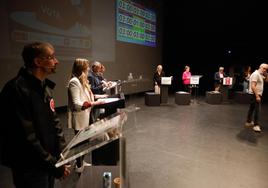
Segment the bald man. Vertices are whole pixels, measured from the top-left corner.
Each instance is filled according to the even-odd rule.
[[[261,100],[263,92],[264,85],[264,81],[268,82],[267,72],[268,68],[268,64],[264,63],[260,65],[258,70],[255,70],[250,77],[249,82],[249,83],[250,104],[247,116],[247,120],[245,126],[248,127],[253,126],[253,130],[256,132],[261,132],[261,127],[259,124],[259,112]]]

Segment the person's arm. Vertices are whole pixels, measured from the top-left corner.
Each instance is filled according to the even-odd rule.
[[[184,72],[183,74],[184,80],[190,80],[191,76],[191,73],[189,72]]]
[[[57,143],[55,144],[59,145],[57,147],[59,152],[64,151],[62,150],[66,147],[66,143],[64,135],[62,128],[62,123],[61,125],[60,120],[56,114],[56,112],[54,112],[53,117],[54,125],[56,132],[57,139]],[[55,177],[62,179],[70,175],[70,165],[64,165],[60,168],[55,168]]]
[[[252,91],[256,98],[256,101],[259,102],[261,101],[261,98],[257,92],[257,82],[255,81],[251,81],[251,87]]]
[[[103,90],[105,86],[105,83],[102,82],[97,75],[90,74],[88,78],[89,82],[91,86],[91,89],[94,94],[102,94],[104,91]]]
[[[85,109],[90,107],[91,105],[92,104],[88,101],[81,101],[80,95],[81,85],[78,80],[71,80],[69,83],[68,87],[68,91],[69,99],[72,104],[73,108],[73,110],[78,111],[85,110]]]
[[[93,85],[95,84],[91,85],[91,89],[93,93],[101,93],[102,92],[104,87],[103,88],[103,84],[95,85]]]
[[[217,71],[214,75],[214,80],[219,82],[220,81],[220,77],[218,72]]]
[[[182,77],[182,79],[183,81],[187,79],[187,76],[185,72],[183,72]]]
[[[154,73],[154,78],[153,76],[154,84],[154,85],[158,85],[158,82],[157,73]]]

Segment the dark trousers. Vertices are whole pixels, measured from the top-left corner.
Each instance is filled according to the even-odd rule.
[[[79,167],[77,168],[82,167],[84,158],[84,156],[82,156],[76,159],[76,166]],[[75,135],[80,131],[78,130],[74,130]]]
[[[250,104],[247,116],[247,122],[251,122],[252,120],[254,121],[254,125],[258,125],[259,123],[259,116],[260,102],[257,102],[256,99],[255,95],[251,94],[250,95]],[[253,120],[252,118],[253,116]]]
[[[20,170],[14,169],[12,169],[13,182],[16,188],[53,188],[54,186],[54,177],[48,172],[44,170],[40,169],[23,170],[19,169]]]
[[[186,92],[190,93],[191,95],[191,85],[189,84],[185,84],[184,87]]]
[[[90,115],[90,120],[89,124],[95,123],[100,116],[100,109],[98,108],[94,108],[94,106],[91,110]]]

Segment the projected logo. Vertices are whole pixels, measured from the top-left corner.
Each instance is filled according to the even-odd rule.
[[[127,42],[144,45],[149,46],[156,47],[156,14],[152,11],[136,3],[126,0],[117,0],[116,19],[117,17],[116,23],[117,39],[118,41]]]
[[[21,45],[33,41],[42,41],[49,42],[56,46],[59,51],[58,56],[65,57],[69,57],[74,55],[86,56],[90,56],[91,47],[90,16],[89,14],[90,6],[88,2],[83,2],[79,0],[64,0],[60,1],[46,0],[28,0],[28,3],[23,4],[19,3],[15,0],[10,0],[7,5],[8,6],[10,39],[11,45],[11,51],[16,55],[21,49]]]

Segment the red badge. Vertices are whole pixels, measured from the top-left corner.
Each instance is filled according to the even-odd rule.
[[[53,98],[50,100],[50,108],[54,113],[55,111],[55,104]]]

